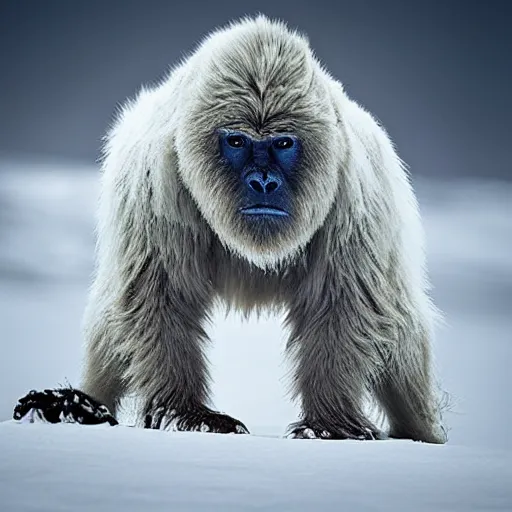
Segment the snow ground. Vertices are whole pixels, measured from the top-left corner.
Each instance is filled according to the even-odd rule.
[[[210,352],[216,406],[243,421],[256,434],[269,437],[154,432],[125,428],[31,425],[0,423],[0,511],[117,510],[306,510],[314,507],[324,510],[512,510],[512,443],[508,430],[512,418],[509,377],[512,344],[512,184],[480,181],[438,182],[421,180],[417,186],[427,231],[429,260],[436,301],[445,312],[447,325],[439,331],[435,352],[444,387],[453,395],[454,407],[445,417],[451,429],[449,444],[441,447],[403,441],[375,442],[326,442],[277,439],[297,412],[286,396],[286,365],[281,357],[284,341],[278,318],[241,322],[236,316],[219,314],[210,331],[214,343]],[[0,164],[0,421],[10,419],[16,399],[31,389],[79,382],[81,354],[80,322],[92,268],[94,217],[98,175],[87,168],[61,163],[38,164],[3,160]]]
[[[428,511],[509,510],[512,502],[512,467],[501,452],[473,447],[429,445],[405,441],[343,442],[304,441],[246,436],[149,431],[124,427],[82,427],[75,425],[19,425],[9,422],[0,428],[1,444],[5,459],[0,464],[0,505],[3,511],[117,511],[130,512],[153,511],[207,511],[224,512],[256,511],[297,512],[319,510],[324,512],[355,511]]]

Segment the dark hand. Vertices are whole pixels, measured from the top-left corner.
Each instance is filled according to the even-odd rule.
[[[146,414],[145,419],[145,428],[160,429],[165,429],[181,431],[197,431],[215,433],[224,433],[249,434],[247,427],[241,422],[225,414],[214,411],[206,407],[197,407],[183,412],[169,411],[161,406],[153,413]]]
[[[325,439],[340,440],[344,439],[361,440],[376,440],[387,439],[386,435],[373,427],[349,425],[339,425],[326,427],[317,422],[300,421],[291,425],[288,430],[288,437],[299,439]]]

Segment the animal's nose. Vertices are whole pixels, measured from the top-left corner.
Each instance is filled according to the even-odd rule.
[[[250,189],[260,194],[271,194],[280,188],[282,183],[280,178],[271,172],[263,171],[253,171],[248,174],[245,178],[245,182]]]

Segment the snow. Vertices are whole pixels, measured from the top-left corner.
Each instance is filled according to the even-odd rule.
[[[214,399],[218,408],[242,420],[254,435],[250,436],[158,432],[125,427],[21,424],[10,421],[16,400],[32,388],[52,387],[69,382],[78,386],[82,353],[80,323],[92,269],[95,202],[98,190],[98,173],[72,163],[0,160],[0,422],[0,491],[0,512],[78,510],[140,511],[145,510],[324,510],[512,510],[512,443],[508,428],[512,421],[509,375],[512,347],[512,184],[481,180],[448,182],[416,180],[427,232],[429,260],[436,300],[446,314],[446,326],[440,329],[434,348],[443,385],[452,395],[453,410],[446,413],[450,439],[448,445],[438,446],[402,441],[350,442],[280,439],[297,412],[286,396],[288,367],[282,356],[284,341],[279,318],[270,317],[246,322],[219,312],[210,331]],[[124,419],[130,423],[130,401]]]
[[[434,446],[406,441],[364,442],[351,441],[337,442],[261,438],[252,436],[162,432],[122,427],[80,427],[76,425],[19,425],[13,423],[2,425],[0,431],[5,459],[0,465],[0,495],[5,511],[31,510],[62,511],[116,510],[139,512],[144,510],[229,511],[272,510],[278,511],[401,510],[429,511],[436,510],[508,510],[511,503],[512,468],[501,452],[457,446]]]

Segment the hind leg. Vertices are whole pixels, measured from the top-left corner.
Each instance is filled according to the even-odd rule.
[[[411,439],[430,443],[441,444],[447,442],[446,434],[442,426],[438,402],[434,389],[431,368],[431,360],[428,337],[424,336],[408,340],[400,345],[376,388],[376,395],[387,416],[390,426],[390,437]]]

